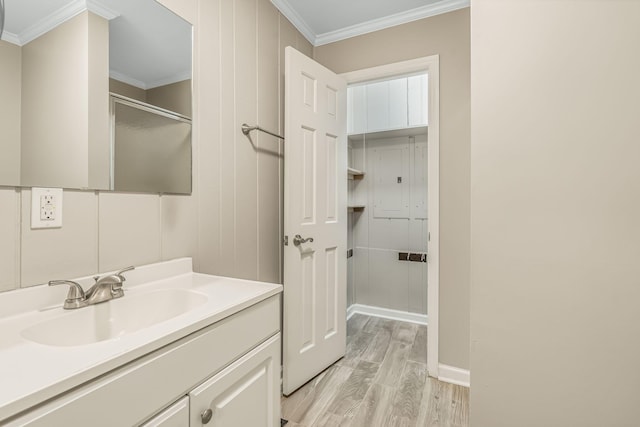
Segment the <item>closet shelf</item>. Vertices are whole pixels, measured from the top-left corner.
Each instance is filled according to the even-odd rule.
[[[347,170],[349,179],[362,180],[365,174],[365,172],[352,168],[349,167]]]
[[[428,134],[428,126],[414,126],[412,127],[406,127],[372,132],[348,134],[347,137],[350,142],[357,142],[381,139],[385,139],[399,137],[408,137]]]
[[[365,206],[363,205],[349,205],[348,208],[348,212],[360,212],[364,211]]]

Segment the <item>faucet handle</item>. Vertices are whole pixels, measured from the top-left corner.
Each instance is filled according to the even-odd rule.
[[[73,308],[77,308],[81,306],[84,302],[86,298],[85,293],[81,285],[76,282],[68,280],[53,280],[48,282],[48,286],[54,286],[61,285],[65,284],[70,286],[64,305],[65,309]]]
[[[121,270],[116,273],[115,274],[115,275],[120,276],[123,281],[126,280],[122,274],[125,272],[130,271],[135,269],[135,267],[134,266],[130,266]]]
[[[136,268],[133,266],[129,266],[115,273],[114,276],[115,276],[120,279],[120,281],[115,283],[112,285],[114,292],[121,292],[121,289],[123,285],[123,283],[126,279],[123,275],[123,273],[132,270]]]

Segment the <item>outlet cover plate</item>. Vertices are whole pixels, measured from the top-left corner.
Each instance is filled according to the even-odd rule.
[[[63,189],[59,188],[38,188],[34,187],[31,191],[31,229],[54,228],[58,228],[62,227]],[[44,219],[44,217],[41,213],[42,208],[41,204],[45,197],[43,196],[48,196],[46,200],[52,200],[52,206],[46,209],[52,209],[54,213],[54,219]]]

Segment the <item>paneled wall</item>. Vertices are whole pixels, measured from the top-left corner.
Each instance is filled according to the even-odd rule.
[[[30,230],[30,189],[0,187],[0,291],[44,283],[50,279],[76,277],[114,269],[132,264],[138,265],[184,256],[194,256],[196,269],[203,272],[279,282],[281,266],[280,245],[282,160],[280,155],[281,143],[263,136],[253,135],[253,144],[239,130],[243,122],[256,123],[279,132],[283,130],[282,117],[284,46],[291,45],[311,56],[311,46],[268,0],[161,0],[195,25],[194,80],[194,191],[192,196],[167,196],[86,191],[64,191],[63,227],[59,229]]]
[[[284,47],[290,45],[310,56],[313,48],[268,0],[221,0],[200,2],[199,55],[202,59],[196,90],[200,95],[200,103],[196,118],[199,122],[200,158],[200,196],[198,225],[200,270],[209,273],[275,282],[280,282],[281,270],[283,143],[271,136],[253,131],[249,139],[241,133],[241,123],[256,124],[279,133],[283,133],[284,65]]]
[[[18,189],[3,187],[0,191],[0,236],[0,289],[4,290],[41,284],[52,279],[77,277],[127,266],[144,264],[181,256],[195,255],[195,209],[188,209],[191,201],[189,196],[166,196],[69,190],[64,192],[63,227],[59,229],[44,229],[34,230],[30,229],[31,201],[31,189]]]

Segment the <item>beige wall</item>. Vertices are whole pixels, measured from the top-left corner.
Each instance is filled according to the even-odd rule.
[[[2,154],[0,158],[0,183],[17,185],[20,181],[20,148],[21,72],[21,48],[0,39],[0,129],[2,133]]]
[[[638,41],[640,37],[640,3],[625,1],[589,2],[531,0],[518,2],[475,0],[472,9],[472,268],[471,425],[475,427],[526,426],[637,426],[639,421],[640,349],[640,225],[640,146],[637,135],[640,92]]]
[[[89,12],[84,12],[29,43],[23,47],[22,113],[21,170],[21,184],[30,186],[48,183],[53,186],[72,188],[86,188],[88,184],[88,122],[87,118],[88,104],[88,28]]]
[[[108,116],[108,21],[91,13],[84,12],[22,47],[22,72],[21,171],[20,184],[25,186],[42,185],[70,188],[109,188],[109,133],[108,122],[103,118]]]
[[[128,105],[116,103],[114,108],[115,124],[114,169],[114,189],[120,191],[160,192],[169,193],[190,193],[192,185],[191,165],[192,161],[191,138],[192,125]]]
[[[88,121],[88,188],[95,189],[108,189],[110,182],[110,122],[104,118],[109,115],[109,78],[108,74],[109,66],[109,26],[108,21],[92,13],[88,13],[88,108],[85,114]]]
[[[147,96],[147,91],[143,89],[136,87],[120,81],[110,78],[109,81],[109,91],[123,96],[137,100],[143,102],[147,102],[146,98]]]
[[[341,73],[436,54],[440,56],[440,269],[440,303],[439,358],[441,363],[465,369],[469,369],[469,301],[470,191],[470,57],[469,8],[456,11],[314,48],[314,59],[336,72]]]
[[[147,90],[146,98],[148,103],[180,114],[188,117],[192,117],[192,82],[190,79],[150,89]]]

